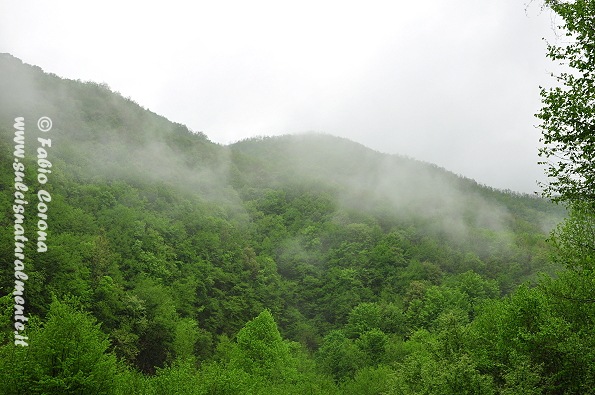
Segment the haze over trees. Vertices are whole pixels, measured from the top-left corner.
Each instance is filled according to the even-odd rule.
[[[99,84],[61,79],[6,54],[0,55],[0,169],[0,225],[0,256],[4,262],[14,262],[14,220],[13,123],[16,115],[26,118],[25,181],[30,187],[24,227],[31,242],[37,239],[37,152],[35,123],[42,114],[53,120],[48,158],[53,163],[45,187],[53,199],[48,204],[47,252],[36,252],[33,242],[27,245],[25,290],[28,348],[13,345],[14,268],[10,264],[0,267],[0,394],[590,394],[595,392],[594,279],[595,225],[592,168],[593,89],[592,25],[595,14],[592,1],[545,2],[562,17],[576,44],[549,52],[555,60],[568,60],[578,73],[564,75],[565,87],[543,91],[544,108],[539,114],[544,132],[544,158],[565,157],[551,163],[549,192],[561,205],[542,198],[495,190],[432,165],[399,156],[381,154],[344,139],[317,134],[250,139],[227,146],[214,145],[206,136],[159,116]]]

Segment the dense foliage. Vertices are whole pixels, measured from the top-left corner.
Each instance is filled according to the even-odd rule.
[[[0,223],[0,256],[3,262],[14,262],[14,221],[13,124],[16,116],[26,117],[26,181],[31,187],[24,226],[28,236],[25,289],[28,348],[13,345],[14,267],[5,264],[0,270],[0,356],[0,394],[67,394],[589,394],[594,386],[593,303],[584,303],[592,278],[592,251],[576,249],[593,234],[593,217],[573,208],[567,222],[556,229],[553,247],[546,243],[547,235],[567,212],[537,197],[494,190],[436,167],[402,157],[380,154],[347,140],[317,135],[254,139],[224,147],[211,143],[204,135],[172,123],[101,85],[61,79],[4,54],[0,59]],[[53,126],[48,156],[53,170],[45,187],[53,198],[48,204],[48,252],[36,252],[37,117],[51,115]],[[553,280],[537,273],[552,273],[564,266],[571,268]]]
[[[593,187],[595,180],[595,87],[595,3],[591,0],[577,0],[571,1],[545,0],[545,5],[553,10],[561,20],[560,28],[564,37],[560,44],[548,44],[548,57],[566,67],[556,78],[558,83],[554,88],[542,89],[543,107],[537,115],[542,122],[541,126],[544,146],[540,149],[540,154],[544,159],[551,182],[547,186],[547,191],[550,196],[564,200],[590,199],[595,201],[595,191]]]

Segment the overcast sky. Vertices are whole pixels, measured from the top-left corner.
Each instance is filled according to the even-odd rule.
[[[550,85],[553,66],[546,58],[544,38],[555,40],[550,11],[540,12],[539,4],[525,5],[525,0],[326,1],[239,1],[169,1],[165,2],[106,0],[101,2],[0,0],[0,49],[62,77],[107,83],[112,89],[171,120],[205,133],[212,141],[225,144],[256,135],[272,135],[313,131],[346,137],[381,152],[401,154],[430,162],[493,187],[531,193],[537,190],[536,180],[543,178],[537,155],[539,134],[533,114],[540,108],[539,85]]]

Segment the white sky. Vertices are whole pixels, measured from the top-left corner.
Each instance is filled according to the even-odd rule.
[[[155,112],[205,134],[214,142],[229,143],[251,136],[316,131],[346,137],[382,152],[403,154],[438,165],[491,186],[530,193],[538,189],[535,180],[543,178],[537,153],[539,135],[533,115],[540,107],[539,86],[554,84],[549,75],[554,66],[546,59],[544,37],[555,41],[550,11],[541,12],[537,3],[526,8],[524,0],[328,1],[247,1],[231,0],[150,2],[146,1],[46,1],[0,0],[0,50],[65,78],[106,82],[110,87]]]

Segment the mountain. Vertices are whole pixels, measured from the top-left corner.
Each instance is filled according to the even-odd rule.
[[[339,388],[325,378],[344,379],[365,366],[375,366],[374,344],[393,344],[390,358],[401,361],[408,352],[404,344],[422,330],[435,330],[446,311],[471,323],[485,301],[500,299],[542,271],[553,272],[546,235],[565,215],[563,209],[541,198],[490,188],[427,163],[396,155],[382,154],[348,140],[320,134],[254,138],[221,147],[206,136],[159,116],[99,83],[65,80],[3,53],[0,58],[0,224],[0,256],[3,262],[14,262],[18,215],[24,210],[25,256],[24,304],[30,341],[45,346],[5,361],[24,370],[19,385],[7,379],[6,383],[43,393],[66,384],[94,391],[82,377],[111,377],[116,370],[103,370],[115,355],[124,364],[128,381],[134,379],[133,368],[149,376],[190,358],[202,367],[198,375],[208,382],[225,373],[242,385],[256,377],[283,381],[271,366],[291,366],[292,383],[306,383],[307,373],[322,388]],[[79,335],[95,347],[101,367],[85,359],[89,371],[78,376],[56,367],[53,341],[69,334],[57,330],[72,317],[85,324]],[[16,268],[5,264],[0,271],[4,326],[12,325]],[[329,344],[345,346],[349,358],[360,354],[342,371]],[[24,118],[24,156],[15,160],[15,132],[20,129],[18,118]],[[41,132],[36,121],[44,115],[52,119],[52,130]],[[357,324],[358,314],[379,316],[375,324]],[[22,177],[29,190],[15,196],[15,182]],[[10,336],[3,336],[1,354],[7,356]],[[69,364],[81,354],[63,349]],[[36,250],[43,232],[48,251]],[[52,196],[40,205],[39,189]],[[317,353],[316,369],[308,353]],[[280,383],[274,393],[288,393]],[[24,176],[19,175],[19,163],[25,165]],[[52,140],[44,145],[37,138]]]

